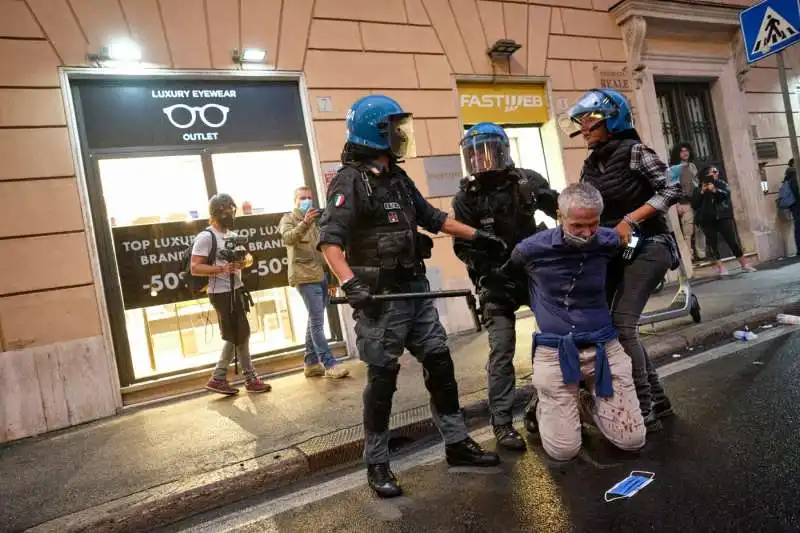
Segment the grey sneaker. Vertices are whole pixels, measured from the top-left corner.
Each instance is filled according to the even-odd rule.
[[[337,365],[324,370],[324,377],[331,379],[340,379],[349,376],[350,372],[348,369]]]
[[[305,365],[304,370],[304,374],[306,378],[313,377],[320,377],[325,375],[326,373],[324,366],[320,363],[309,365]]]

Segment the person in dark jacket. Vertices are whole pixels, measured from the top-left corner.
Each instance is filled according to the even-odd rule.
[[[713,166],[706,166],[700,172],[700,187],[696,188],[692,200],[696,223],[700,225],[709,242],[709,247],[712,259],[716,262],[716,266],[720,276],[725,276],[729,273],[720,259],[718,243],[720,234],[730,248],[735,257],[739,260],[742,270],[746,272],[756,272],[755,268],[750,265],[744,256],[733,221],[733,210],[730,198],[730,192],[726,184],[719,179],[719,173],[717,168]]]
[[[511,250],[524,239],[536,233],[537,225],[533,215],[539,209],[553,218],[557,217],[557,193],[541,175],[532,170],[515,168],[511,155],[509,139],[503,128],[495,124],[483,122],[469,128],[460,143],[468,174],[460,183],[460,188],[452,202],[456,220],[470,226],[480,228],[499,236],[507,246],[507,254],[492,253],[478,242],[459,238],[454,240],[454,253],[465,265],[478,294],[483,316],[489,335],[490,352],[487,367],[490,418],[498,444],[506,449],[522,451],[526,448],[525,442],[512,424],[512,411],[515,387],[514,359],[516,342],[515,311],[522,305],[528,305],[528,287],[524,274],[512,279],[495,271],[509,258]],[[526,426],[529,432],[535,432],[535,415],[529,409],[526,413]]]
[[[363,398],[365,444],[364,448],[368,485],[381,497],[398,497],[403,491],[389,465],[390,414],[400,366],[399,359],[406,350],[422,364],[425,387],[429,391],[432,418],[444,439],[446,460],[452,466],[493,466],[501,462],[498,454],[486,451],[469,436],[459,402],[458,388],[446,333],[432,299],[379,302],[372,295],[430,291],[424,260],[431,257],[433,240],[419,232],[418,226],[434,234],[441,232],[467,240],[484,241],[482,246],[503,254],[506,246],[498,237],[455,221],[424,198],[412,180],[398,164],[403,156],[414,156],[413,118],[396,101],[386,96],[374,94],[357,100],[346,114],[347,137],[342,156],[343,165],[329,185],[327,206],[320,222],[319,248],[333,273],[337,276],[348,303],[354,310],[356,343],[360,359],[367,365],[367,378]]]
[[[634,380],[643,418],[649,432],[662,428],[659,418],[672,414],[671,404],[665,393],[658,376],[639,338],[639,320],[650,295],[663,279],[669,269],[679,266],[677,246],[666,219],[667,210],[678,201],[681,195],[681,183],[673,183],[668,168],[653,150],[642,143],[634,126],[630,107],[626,99],[618,92],[606,89],[594,89],[587,92],[560,120],[561,127],[572,137],[582,135],[591,151],[582,168],[581,181],[592,185],[601,192],[605,208],[601,216],[601,226],[615,229],[625,248],[609,265],[606,281],[606,291],[614,327],[618,330],[620,342],[632,360]]]
[[[800,254],[800,189],[798,188],[796,167],[794,165],[794,160],[793,158],[789,160],[785,173],[783,182],[788,182],[790,188],[794,196],[795,202],[789,209],[792,215],[794,223],[794,236],[796,247],[796,254]]]

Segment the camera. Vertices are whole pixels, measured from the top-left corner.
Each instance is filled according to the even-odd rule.
[[[248,236],[242,235],[234,234],[224,238],[225,248],[219,251],[219,256],[224,260],[230,262],[244,262],[246,258],[248,251],[246,246],[248,242]]]

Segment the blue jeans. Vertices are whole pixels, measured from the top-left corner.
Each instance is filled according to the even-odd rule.
[[[325,368],[333,368],[337,363],[330,350],[324,331],[325,312],[328,299],[328,285],[327,280],[315,283],[301,284],[296,287],[304,302],[308,313],[308,320],[305,344],[305,355],[304,364],[311,365],[322,363]]]

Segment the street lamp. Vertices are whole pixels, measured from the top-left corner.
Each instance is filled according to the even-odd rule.
[[[139,64],[142,58],[142,51],[140,46],[136,43],[128,39],[117,39],[110,42],[98,53],[89,53],[87,57],[90,61],[102,66],[108,66],[107,63],[122,64]]]
[[[246,64],[251,64],[266,63],[267,53],[266,49],[252,48],[245,48],[241,50],[234,49],[232,53],[232,58],[234,62],[241,65]]]
[[[522,46],[512,39],[499,39],[487,50],[487,54],[494,60],[499,60],[503,59],[510,60],[511,56]]]

